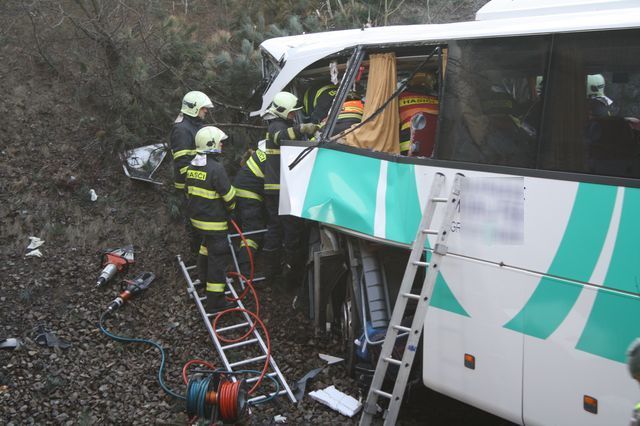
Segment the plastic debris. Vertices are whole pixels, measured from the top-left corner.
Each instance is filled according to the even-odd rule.
[[[326,365],[325,366],[313,369],[308,372],[299,380],[294,384],[292,390],[297,401],[299,402],[303,399],[307,383],[307,382],[315,377],[324,369]]]
[[[30,242],[28,246],[27,245],[27,250],[32,250],[36,249],[41,246],[45,243],[45,241],[39,238],[34,236],[30,236],[29,238]]]
[[[326,354],[321,354],[320,352],[319,357],[319,358],[327,362],[327,365],[332,365],[344,361],[344,359]]]
[[[42,346],[54,347],[58,347],[64,349],[71,347],[71,343],[64,339],[57,337],[47,326],[43,324],[38,324],[34,329],[35,338],[34,339],[35,342]]]
[[[275,415],[273,419],[274,423],[285,423],[287,422],[287,418],[285,416],[279,415]]]
[[[43,256],[42,252],[38,249],[34,250],[33,250],[25,254],[26,257],[39,257],[39,258]]]
[[[15,338],[0,338],[0,349],[17,349],[21,347],[22,343],[19,339]]]
[[[89,192],[91,201],[94,202],[98,199],[98,196],[94,189],[90,189],[90,191]]]
[[[362,404],[354,398],[336,389],[335,386],[332,385],[324,389],[310,392],[309,396],[313,399],[321,403],[346,416],[351,417],[357,413],[361,408]]]

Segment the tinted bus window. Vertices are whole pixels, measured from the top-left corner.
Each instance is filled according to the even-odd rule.
[[[437,158],[480,163],[532,168],[536,166],[537,144],[542,107],[539,94],[540,84],[547,63],[550,36],[509,38],[451,42],[449,46],[443,100],[441,107],[440,130],[437,152]]]
[[[640,135],[640,30],[628,30],[578,34],[556,35],[551,62],[544,123],[544,134],[540,167],[547,169],[626,177],[640,177],[639,149]]]

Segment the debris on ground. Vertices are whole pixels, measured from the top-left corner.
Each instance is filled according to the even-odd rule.
[[[21,347],[22,343],[19,339],[15,338],[0,338],[0,349],[17,349]]]
[[[332,385],[324,389],[310,392],[309,396],[313,399],[337,411],[346,416],[351,417],[357,413],[363,405],[354,398],[336,389],[335,386]]]
[[[42,346],[54,347],[58,347],[62,349],[66,349],[71,347],[71,343],[68,341],[57,336],[44,324],[38,324],[34,329],[34,335],[35,333],[34,341]]]

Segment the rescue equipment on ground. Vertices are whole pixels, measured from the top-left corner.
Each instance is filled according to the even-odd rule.
[[[158,343],[152,340],[116,335],[108,331],[105,326],[106,319],[127,300],[147,289],[156,276],[150,272],[144,272],[132,279],[123,281],[123,290],[120,294],[101,315],[99,322],[100,331],[111,339],[123,343],[141,343],[155,347],[160,351],[161,359],[157,379],[164,392],[177,399],[185,401],[185,410],[189,417],[189,423],[193,424],[198,417],[205,419],[214,423],[221,421],[227,423],[234,423],[239,421],[246,412],[249,405],[269,401],[274,396],[253,400],[248,399],[248,395],[259,386],[265,372],[250,370],[229,371],[217,368],[212,364],[202,360],[196,359],[188,361],[183,367],[182,374],[183,381],[186,386],[186,394],[182,395],[169,388],[165,383],[163,378],[166,360],[166,355],[163,347]],[[206,368],[196,371],[192,377],[188,377],[188,368],[195,364]],[[241,378],[245,374],[260,375],[258,380]],[[277,392],[279,384],[270,374],[266,376],[273,382]],[[252,382],[256,382],[252,390],[247,390],[248,384]]]
[[[121,248],[109,249],[102,253],[101,260],[102,271],[96,282],[96,287],[101,287],[115,276],[117,272],[127,273],[129,265],[134,264],[134,249],[132,245],[129,245]]]
[[[245,237],[236,223],[231,221],[237,232],[227,237],[237,272],[229,272],[226,282],[227,289],[226,293],[227,299],[235,305],[231,308],[212,314],[205,311],[203,303],[207,298],[198,295],[198,288],[202,290],[202,285],[200,281],[192,278],[191,273],[196,270],[196,266],[186,266],[179,254],[177,259],[187,283],[187,292],[193,299],[202,317],[213,344],[217,351],[226,371],[230,374],[238,374],[237,368],[259,363],[263,363],[262,371],[254,371],[254,375],[246,379],[247,384],[255,383],[248,393],[248,404],[262,403],[282,395],[287,395],[291,402],[295,403],[296,399],[271,354],[270,337],[260,317],[260,303],[252,283],[265,278],[254,278],[254,264],[252,255]],[[249,254],[250,266],[249,278],[240,273],[233,242],[234,238],[241,238]],[[270,378],[275,385],[275,390],[259,395],[254,395],[264,377]],[[250,291],[253,295],[255,300],[255,312],[246,309],[242,300]],[[246,357],[237,361],[232,361],[232,354],[242,348],[242,357],[251,348],[256,348],[255,356]],[[240,331],[244,334],[237,338],[230,338],[228,332]],[[236,282],[240,282],[241,290],[240,295],[235,289]],[[221,326],[221,321],[224,317],[230,325]],[[263,231],[249,231],[246,235],[258,233]],[[231,381],[238,381],[232,376]]]
[[[146,290],[156,277],[152,272],[143,272],[133,278],[128,280],[126,279],[122,281],[122,287],[119,296],[110,303],[107,308],[107,312],[111,312],[121,307],[124,303],[140,293]]]

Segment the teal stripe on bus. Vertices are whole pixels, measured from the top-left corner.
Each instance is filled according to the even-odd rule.
[[[592,184],[580,183],[576,194],[572,211],[564,235],[547,274],[588,282],[600,255],[609,226],[616,196],[616,187]],[[521,311],[503,327],[531,336],[546,339],[557,329],[572,309],[584,286],[565,284],[544,276],[530,298]]]
[[[385,238],[389,240],[401,242],[407,244],[412,244],[416,236],[416,231],[420,223],[422,212],[418,195],[414,165],[389,162],[387,172],[386,211]]]
[[[616,240],[609,268],[604,282],[607,287],[614,288],[636,294],[621,294],[605,289],[599,289],[589,318],[576,347],[577,349],[619,362],[626,362],[626,350],[632,340],[640,335],[640,274],[640,194],[640,190],[635,188],[625,188],[623,206]]]
[[[370,235],[374,235],[374,221],[376,206],[376,197],[380,168],[380,160],[368,157],[326,149],[318,149],[317,155],[310,179],[302,210],[302,217],[331,224],[335,224]]]

